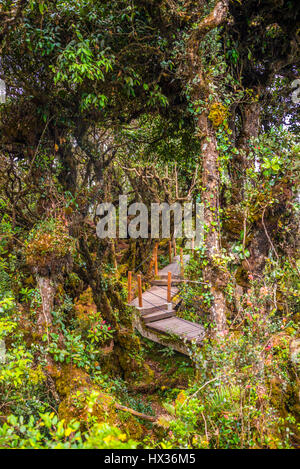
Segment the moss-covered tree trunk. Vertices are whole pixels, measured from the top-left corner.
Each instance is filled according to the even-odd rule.
[[[225,271],[219,267],[218,259],[221,259],[221,241],[219,211],[219,200],[220,184],[217,142],[214,129],[208,118],[208,112],[203,112],[197,122],[202,134],[201,146],[202,150],[202,179],[201,183],[204,190],[203,195],[205,234],[206,251],[208,263],[203,272],[204,280],[210,284],[213,301],[210,312],[212,321],[216,328],[216,334],[221,335],[227,330],[226,319],[226,307],[225,288],[227,279]]]
[[[85,240],[81,237],[80,242],[80,248],[87,264],[87,268],[79,272],[83,277],[87,284],[91,286],[94,300],[98,310],[102,316],[114,329],[114,346],[110,363],[111,369],[122,374],[124,378],[129,377],[134,372],[141,372],[140,355],[141,350],[140,345],[140,341],[134,333],[133,320],[132,316],[121,296],[118,290],[121,290],[121,285],[117,284],[112,285],[111,280],[104,278],[101,268],[105,261],[103,254],[104,246],[99,242],[97,259],[93,260]]]
[[[214,128],[208,117],[210,109],[204,109],[198,118],[198,134],[201,139],[202,177],[201,184],[203,189],[204,221],[206,229],[205,240],[207,251],[208,263],[203,272],[205,280],[210,284],[213,301],[210,310],[210,316],[216,335],[220,336],[226,333],[226,300],[225,296],[226,272],[220,268],[218,261],[221,257],[221,247],[219,213],[219,198],[220,184],[217,142]],[[192,89],[192,95],[194,103],[200,100],[209,103],[211,90],[209,86],[209,76],[203,65],[199,50],[199,45],[207,33],[220,25],[225,21],[228,10],[228,0],[219,0],[211,11],[204,19],[199,18],[199,23],[189,39],[187,46],[187,72],[189,76],[189,82]]]
[[[121,373],[125,379],[132,378],[132,372],[141,373],[142,371],[139,356],[141,351],[139,338],[134,333],[133,323],[131,315],[127,309],[118,292],[113,287],[109,285],[106,291],[93,292],[95,302],[104,319],[111,324],[114,330],[114,345],[110,361],[111,369]]]

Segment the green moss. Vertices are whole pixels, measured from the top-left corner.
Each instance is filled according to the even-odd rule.
[[[102,391],[99,387],[92,383],[88,375],[83,371],[70,365],[63,367],[59,376],[56,381],[56,386],[59,393],[63,399],[60,404],[58,410],[59,418],[69,422],[75,418],[81,422],[83,428],[92,422],[99,423],[104,422],[120,428],[129,436],[139,439],[144,435],[145,429],[136,418],[129,413],[116,410],[114,397]]]

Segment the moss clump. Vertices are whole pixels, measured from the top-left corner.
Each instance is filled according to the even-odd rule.
[[[226,108],[223,104],[218,102],[213,104],[210,109],[209,118],[212,122],[214,126],[214,127],[218,127],[223,124],[226,119],[228,114],[228,110]]]
[[[52,273],[62,272],[71,263],[72,257],[75,251],[75,240],[69,236],[68,230],[61,220],[48,220],[48,221],[41,223],[30,232],[29,237],[25,245],[25,251],[26,261],[33,271],[41,275],[47,275],[51,272]]]

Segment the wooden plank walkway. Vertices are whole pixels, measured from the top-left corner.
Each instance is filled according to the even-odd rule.
[[[167,298],[167,280],[168,272],[172,272],[172,279],[171,296],[172,300],[178,294],[179,290],[175,285],[182,280],[180,276],[180,256],[175,256],[172,263],[159,270],[159,275],[152,283],[153,286],[142,294],[143,305],[140,309],[138,306],[138,298],[136,298],[129,304],[139,310],[137,329],[145,336],[159,343],[166,343],[161,337],[175,336],[179,339],[184,339],[188,342],[194,341],[199,344],[204,338],[204,327],[198,324],[176,317],[172,303],[168,305]],[[184,347],[180,347],[172,346],[177,350],[185,353]],[[185,254],[184,259],[185,264],[188,260],[189,256]],[[169,346],[172,347],[171,341]]]

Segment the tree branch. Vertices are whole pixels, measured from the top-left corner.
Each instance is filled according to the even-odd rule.
[[[195,31],[194,39],[198,39],[209,32],[211,30],[222,24],[225,20],[228,12],[228,8],[229,0],[222,0],[217,2],[213,10],[199,23],[198,27]]]

